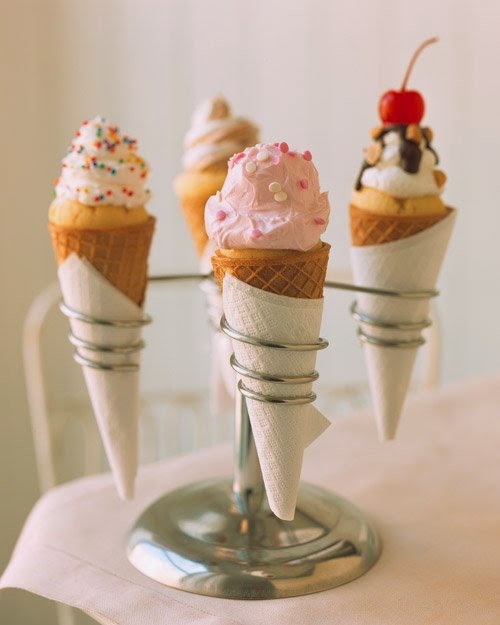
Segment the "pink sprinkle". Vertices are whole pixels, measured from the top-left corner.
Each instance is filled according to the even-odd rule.
[[[242,152],[239,153],[234,156],[234,158],[235,162],[239,161],[239,160],[245,156],[246,155]]]
[[[287,143],[286,142],[282,142],[280,143],[279,144],[279,148],[281,152],[286,153],[289,151],[289,147]]]
[[[323,225],[327,222],[322,218],[315,218],[314,221],[315,224],[319,225]]]
[[[304,160],[309,161],[313,160],[312,159],[312,155],[310,151],[308,150],[306,150],[303,154],[303,156]]]
[[[307,179],[301,179],[299,182],[300,187],[303,189],[308,189],[309,184]]]
[[[258,238],[262,237],[263,233],[258,229],[253,229],[251,232],[251,236],[254,238]]]
[[[218,210],[216,214],[216,219],[219,221],[224,221],[227,215],[225,211],[221,210]]]
[[[292,151],[290,151],[286,154],[291,157],[295,157],[296,156],[296,152]]]

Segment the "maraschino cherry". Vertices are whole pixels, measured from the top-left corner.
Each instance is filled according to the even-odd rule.
[[[419,124],[423,117],[425,109],[424,99],[419,92],[411,90],[405,90],[407,85],[411,72],[416,61],[423,49],[429,45],[438,41],[438,37],[433,37],[423,42],[415,51],[411,59],[405,74],[401,87],[399,91],[391,90],[384,93],[380,99],[379,104],[379,114],[381,119],[384,124]]]

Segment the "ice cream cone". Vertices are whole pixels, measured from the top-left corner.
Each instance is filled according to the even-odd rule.
[[[140,351],[127,351],[128,346],[140,343],[142,331],[140,324],[114,327],[113,323],[116,319],[129,322],[141,321],[144,311],[117,289],[85,258],[72,254],[59,266],[58,277],[65,304],[74,310],[95,318],[109,321],[110,325],[86,323],[77,319],[70,318],[72,334],[82,341],[87,341],[95,346],[103,346],[103,352],[78,348],[81,356],[99,364],[107,366],[133,365],[134,370],[113,371],[91,367],[82,367],[89,396],[109,464],[115,479],[117,491],[122,499],[132,498],[137,464],[137,439],[140,391],[139,378]],[[113,353],[109,347],[126,349]]]
[[[137,153],[136,141],[121,133],[117,126],[100,117],[82,123],[63,161],[61,174],[56,183],[54,200],[49,209],[49,229],[58,266],[58,275],[64,302],[68,310],[72,331],[94,413],[119,495],[124,499],[132,497],[137,464],[139,401],[140,394],[139,375],[142,324],[146,323],[142,309],[147,282],[148,255],[156,220],[146,212],[145,204],[150,197],[147,187],[148,165]],[[73,317],[72,311],[91,317],[89,322]]]
[[[351,203],[350,208],[350,225],[352,246],[377,245],[405,238],[422,231],[437,223],[447,215],[449,211],[434,214],[412,215],[394,215],[378,214],[374,212],[361,209]]]
[[[291,520],[294,515],[304,450],[328,427],[329,422],[310,402],[317,350],[273,349],[259,344],[259,340],[289,344],[318,343],[323,306],[322,297],[330,246],[320,240],[327,226],[330,211],[327,193],[321,192],[318,175],[309,150],[302,153],[291,150],[285,142],[269,144],[259,144],[230,158],[228,175],[221,191],[208,200],[206,208],[207,231],[217,247],[212,259],[215,276],[222,291],[224,313],[231,328],[255,341],[233,340],[234,356],[243,369],[288,379],[285,384],[268,381],[258,375],[242,375],[242,382],[247,389],[265,398],[274,397],[277,401],[260,401],[254,398],[245,398],[270,508],[280,519]],[[282,398],[299,398],[306,401],[298,404],[282,402]],[[294,382],[303,377],[307,382]]]
[[[174,184],[176,192],[179,198],[183,216],[187,225],[198,256],[200,260],[208,242],[208,236],[206,232],[204,216],[206,203],[209,197],[217,192],[223,185],[227,172],[227,166],[225,162],[222,166],[214,166],[202,172],[185,172],[176,177]]]
[[[431,127],[420,125],[426,108],[421,93],[406,91],[406,85],[416,59],[422,50],[436,39],[431,38],[418,47],[409,64],[400,91],[390,90],[383,94],[379,102],[380,125],[371,131],[372,142],[365,148],[363,161],[352,192],[350,203],[351,256],[354,280],[357,285],[381,290],[402,292],[403,296],[395,297],[359,292],[356,297],[360,328],[377,430],[381,441],[394,438],[410,382],[418,347],[424,342],[420,332],[429,324],[428,316],[430,304],[429,294],[434,290],[455,218],[454,211],[446,207],[441,197],[447,174],[438,168],[439,157],[432,144],[434,135]],[[403,293],[413,293],[414,297],[405,297]]]
[[[293,520],[304,451],[329,425],[329,421],[310,403],[298,406],[263,402],[246,398],[247,407],[270,508],[280,519]],[[237,331],[255,338],[286,343],[310,343],[318,341],[323,309],[323,299],[293,298],[265,291],[244,283],[228,273],[224,277],[223,293],[224,311],[228,324]],[[307,376],[315,369],[316,351],[305,352],[271,349],[235,340],[233,346],[235,357],[242,366],[255,371],[284,376]],[[279,384],[244,377],[243,382],[247,388],[258,393],[288,397],[306,395],[312,391],[312,383],[292,384]]]
[[[203,102],[193,115],[191,127],[185,137],[185,151],[183,159],[184,171],[175,178],[174,183],[175,191],[180,200],[181,208],[199,258],[203,255],[208,239],[206,232],[204,218],[205,205],[209,197],[221,189],[227,174],[229,157],[256,142],[258,138],[258,129],[252,122],[244,118],[233,116],[229,105],[224,98],[219,96]]]
[[[145,222],[121,228],[113,228],[101,230],[95,229],[82,229],[63,226],[49,222],[49,229],[57,261],[59,266],[72,252],[85,258],[112,284],[139,306],[143,303],[147,281],[148,257],[155,225],[155,218],[150,216]]]
[[[320,243],[315,250],[305,252],[286,250],[217,250],[212,259],[212,263],[216,279],[221,289],[224,276],[228,273],[245,283],[265,291],[294,298],[314,299],[323,297],[323,289],[329,257],[330,245],[326,243]]]
[[[208,199],[222,188],[227,174],[229,157],[257,141],[259,132],[257,127],[248,119],[233,116],[226,100],[219,96],[206,101],[193,113],[191,126],[185,137],[183,161],[184,171],[175,178],[174,187],[199,260],[201,272],[210,271],[210,261],[211,251],[205,225],[205,206]],[[217,415],[227,414],[227,404],[234,404],[234,375],[227,375],[228,364],[223,364],[229,341],[228,337],[216,329],[211,342],[210,406],[212,414]],[[223,308],[220,293],[211,283],[202,285],[205,292],[208,316],[212,316],[215,310]],[[218,327],[219,318],[214,327]]]

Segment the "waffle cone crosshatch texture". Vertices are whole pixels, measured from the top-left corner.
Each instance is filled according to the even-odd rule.
[[[322,297],[330,250],[330,244],[323,243],[319,250],[310,252],[284,254],[280,257],[256,258],[247,257],[233,258],[224,256],[223,252],[219,251],[211,258],[215,277],[220,288],[226,273],[230,274],[241,281],[262,290],[281,295],[297,298],[314,299]]]
[[[440,221],[449,214],[450,208],[444,213],[418,216],[412,215],[381,215],[360,209],[351,204],[349,209],[350,213],[351,237],[353,246],[377,245],[406,238],[425,230]]]
[[[80,229],[49,223],[49,229],[58,264],[60,264],[72,253],[85,258],[111,283],[139,306],[143,303],[148,277],[148,257],[155,226],[156,219],[150,216],[145,222],[120,228],[108,229]]]

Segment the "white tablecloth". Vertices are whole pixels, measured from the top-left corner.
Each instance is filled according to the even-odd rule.
[[[332,590],[298,598],[249,602],[208,598],[166,588],[140,574],[126,561],[124,545],[127,532],[142,509],[166,491],[198,479],[228,474],[231,469],[231,450],[224,447],[141,468],[137,486],[137,496],[133,504],[118,501],[110,476],[104,475],[82,479],[49,491],[37,504],[27,521],[11,561],[0,582],[0,587],[18,587],[75,606],[120,625],[496,625],[500,624],[500,376],[492,376],[412,398],[405,411],[396,442],[379,445],[371,418],[366,412],[338,422],[306,452],[303,478],[334,490],[352,501],[371,516],[385,546],[380,560],[368,574],[346,585]]]

